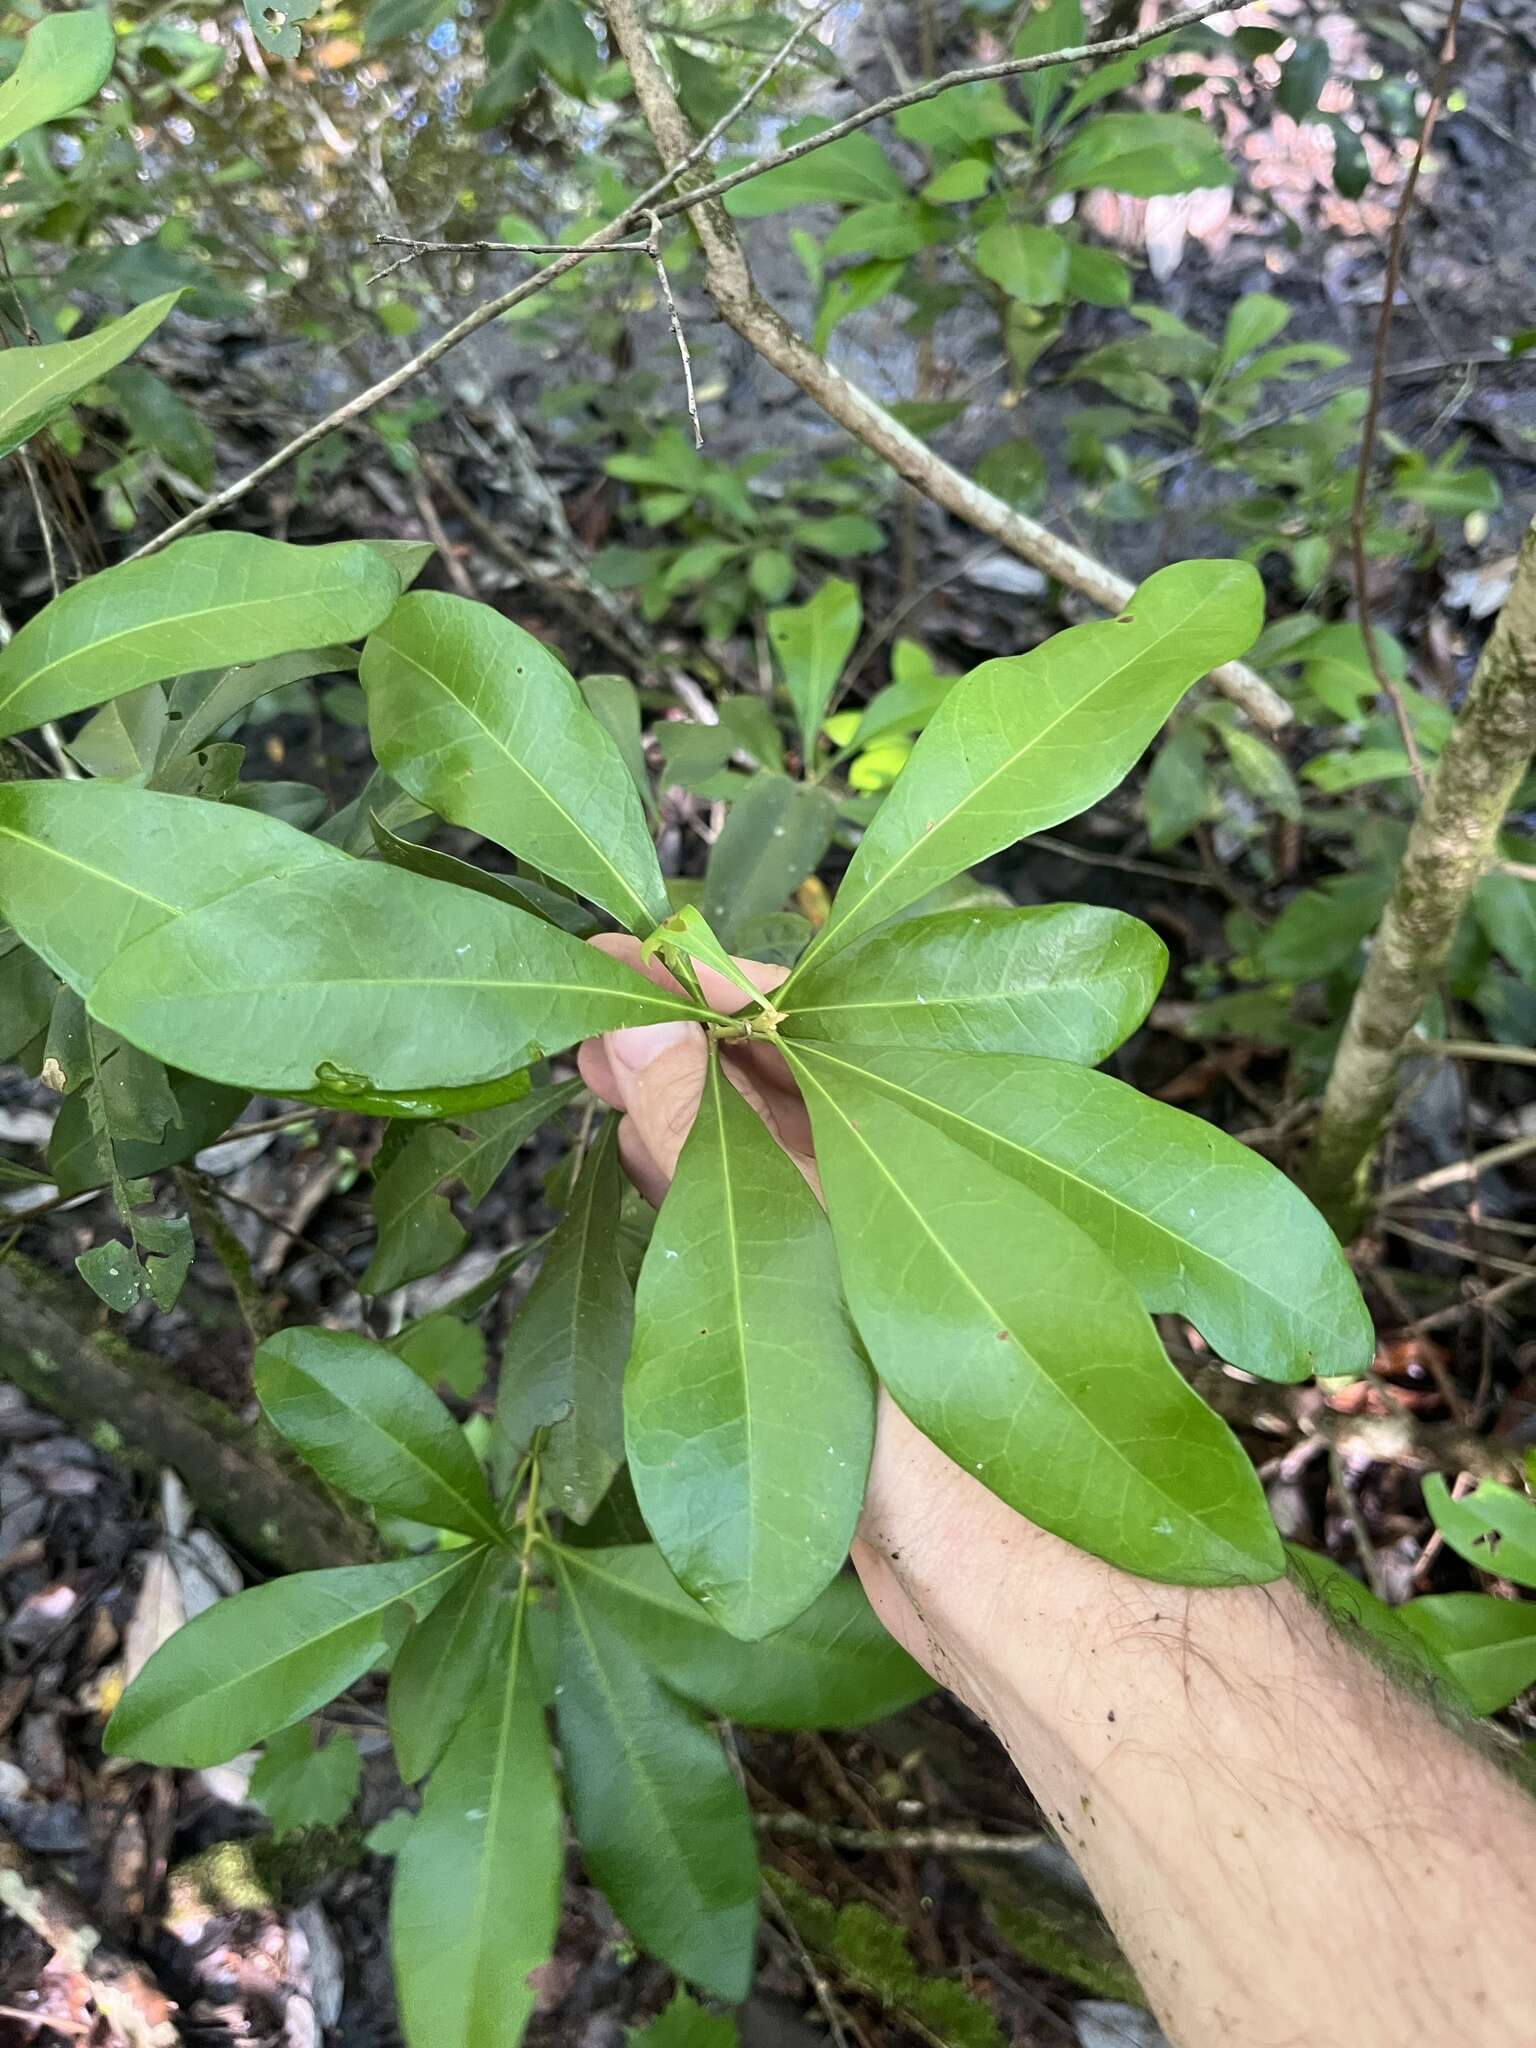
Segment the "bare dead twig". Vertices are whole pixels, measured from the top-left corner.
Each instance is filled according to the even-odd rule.
[[[1536,1152],[1536,1136],[1525,1136],[1394,1185],[1382,1191],[1377,1200],[1383,1207],[1407,1200],[1414,1196],[1476,1180],[1481,1173],[1511,1164]]]
[[[661,217],[653,210],[649,215],[650,230],[644,246],[652,262],[681,359],[685,388],[687,409],[693,428],[696,449],[703,449],[704,438],[700,422],[688,346],[660,248]]]
[[[1395,300],[1401,276],[1406,230],[1422,165],[1438,118],[1455,53],[1456,37],[1464,0],[1451,0],[1434,76],[1416,144],[1390,230],[1381,304],[1375,333],[1367,405],[1363,419],[1350,516],[1351,557],[1357,616],[1367,658],[1379,692],[1391,707],[1420,797],[1427,787],[1421,754],[1403,696],[1388,672],[1381,653],[1372,616],[1366,550],[1366,526],[1371,473],[1387,368],[1387,354]]]
[[[1055,1838],[1039,1830],[1000,1835],[972,1829],[939,1827],[885,1829],[852,1827],[821,1822],[798,1812],[754,1814],[754,1826],[760,1834],[810,1840],[835,1848],[876,1853],[899,1851],[911,1854],[987,1854],[1024,1857]]]

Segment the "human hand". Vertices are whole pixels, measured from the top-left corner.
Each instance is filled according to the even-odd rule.
[[[1020,1560],[1030,1540],[1066,1550],[1005,1506],[919,1432],[882,1390],[865,1506],[851,1556],[883,1624],[932,1674],[985,1713],[987,1680],[969,1646],[986,1641],[1012,1572],[1001,1568]],[[682,1021],[615,1031],[584,1043],[578,1055],[579,1072],[589,1088],[620,1115],[619,1156],[644,1198],[660,1206],[699,1107],[709,1054],[703,1027]],[[819,1194],[808,1111],[779,1052],[759,1041],[725,1048],[725,1067],[730,1078]],[[605,933],[591,943],[663,987],[679,987],[659,959],[644,959],[638,939]],[[748,997],[722,977],[701,969],[701,990],[711,1006],[729,1015],[745,1007]],[[787,969],[740,959],[747,977],[766,994],[787,979]]]

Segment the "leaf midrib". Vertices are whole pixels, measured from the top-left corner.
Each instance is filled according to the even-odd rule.
[[[1146,642],[1036,732],[1033,736],[926,828],[839,917],[836,904],[820,935],[823,945],[854,914],[880,898],[897,875],[960,813],[974,804],[998,778],[1011,772],[1026,755],[1047,740],[1060,724],[1089,706],[1139,661],[1149,657],[1170,640],[1188,631],[1197,607],[1150,642]],[[806,965],[822,948],[814,939],[801,964]]]
[[[173,918],[185,914],[182,906],[168,902],[108,871],[99,869],[47,841],[35,838],[11,825],[0,823],[0,836],[10,837],[47,858],[55,859],[144,902],[164,910]]]
[[[497,1864],[504,1800],[503,1788],[511,1748],[519,1679],[523,1674],[522,1642],[529,1583],[524,1577],[515,1606],[509,1659],[487,1803],[487,1822],[484,1851],[479,1861],[472,1914],[472,1960],[466,2015],[471,2021],[481,2012],[484,1993],[481,1987],[485,1923]]]
[[[1208,1250],[1181,1237],[1097,1183],[1023,1143],[988,1129],[973,1117],[920,1095],[917,1091],[820,1048],[796,1046],[799,1053],[843,1067],[869,1085],[901,1101],[920,1105],[911,1113],[921,1115],[926,1123],[937,1124],[930,1111],[980,1132],[992,1144],[1039,1162],[1045,1169],[1109,1204],[1116,1212],[1167,1238],[1177,1249],[1181,1262],[1192,1254],[1230,1278],[1234,1285],[1253,1288],[1288,1318],[1301,1313],[1293,1303],[1268,1290]]]
[[[733,1318],[733,1336],[740,1390],[740,1408],[744,1438],[744,1460],[747,1484],[747,1560],[746,1581],[749,1613],[756,1605],[757,1571],[763,1524],[757,1512],[758,1470],[754,1452],[755,1424],[752,1399],[753,1389],[748,1363],[741,1264],[736,1225],[736,1203],[720,1089],[727,1084],[722,1079],[719,1058],[711,1058],[708,1069],[717,1136]]]
[[[582,824],[538,777],[532,773],[482,716],[439,675],[404,649],[397,639],[388,643],[388,651],[414,669],[475,725],[489,743],[501,753],[511,768],[550,806],[590,852],[601,868],[613,878],[630,907],[634,930],[647,929],[655,922],[654,914]],[[426,751],[440,754],[441,747]]]
[[[1105,1435],[1102,1427],[1060,1383],[1023,1342],[1007,1314],[990,1301],[928,1224],[921,1209],[909,1196],[828,1091],[812,1078],[812,1084],[820,1092],[952,1272],[998,1327],[1007,1327],[1017,1348],[1056,1395],[1112,1457],[1172,1510],[1182,1523],[1202,1528],[1230,1550],[1236,1550],[1230,1539],[1211,1529],[1208,1522],[1134,1465],[1123,1447]],[[785,1053],[792,1067],[796,1063],[792,1055]]]

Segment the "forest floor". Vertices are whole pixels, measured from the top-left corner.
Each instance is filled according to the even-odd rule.
[[[356,1821],[263,1858],[266,1823],[244,1800],[242,1768],[178,1774],[102,1758],[99,1729],[124,1675],[211,1580],[260,1575],[152,1460],[125,1458],[0,1385],[0,1840],[0,2044],[270,2044],[394,2048],[385,1930],[390,1862],[361,1838],[406,1800],[390,1764],[376,1695],[361,1687],[348,1708],[365,1765]],[[956,2048],[1152,2048],[1160,2038],[1062,1853],[995,1742],[950,1701],[941,1696],[856,1736],[735,1737],[770,1868],[784,1881],[764,1903],[763,1968],[741,2024],[747,2048],[953,2043]],[[1532,1160],[1472,1183],[1442,1176],[1472,1149],[1536,1131],[1536,1099],[1519,1069],[1486,1067],[1471,1079],[1428,1067],[1412,1092],[1386,1167],[1393,1182],[1442,1174],[1389,1231],[1359,1247],[1359,1274],[1382,1332],[1373,1376],[1336,1390],[1245,1390],[1240,1422],[1286,1536],[1332,1554],[1390,1597],[1471,1586],[1473,1575],[1432,1538],[1418,1490],[1426,1466],[1461,1467],[1445,1446],[1462,1430],[1497,1450],[1536,1441],[1536,1330],[1519,1309],[1478,1308],[1475,1286],[1530,1258],[1536,1194]],[[1453,419],[1504,486],[1505,508],[1483,539],[1381,589],[1381,617],[1454,692],[1481,633],[1478,585],[1493,589],[1531,503],[1536,385],[1484,360],[1492,337],[1529,325],[1536,231],[1530,10],[1490,0],[1465,35],[1461,111],[1448,116],[1419,207],[1387,421],[1411,440]],[[1231,1129],[1284,1163],[1303,1115],[1281,1057],[1249,1043],[1192,1043],[1182,1032],[1179,969],[1219,952],[1221,920],[1245,891],[1209,845],[1201,868],[1148,859],[1131,788],[1051,842],[1033,841],[988,873],[1019,902],[1072,898],[1117,905],[1152,922],[1174,951],[1169,998],[1114,1063],[1123,1078]],[[1341,207],[1279,126],[1252,138],[1253,182],[1298,229],[1289,242],[1272,212],[1252,234],[1214,216],[1119,221],[1127,236],[1162,237],[1163,303],[1210,332],[1242,290],[1271,289],[1296,306],[1296,336],[1340,341],[1364,364],[1380,288],[1385,211]],[[362,1321],[356,1284],[371,1235],[366,1167],[381,1125],[319,1112],[308,1125],[235,1139],[200,1160],[263,1285],[291,1320]],[[573,1862],[557,1956],[542,1975],[534,2048],[611,2048],[666,2001],[666,1975],[634,1953]],[[197,1388],[249,1413],[248,1345],[223,1269],[202,1253],[174,1312],[133,1311],[121,1331]],[[907,624],[953,665],[1037,638],[1058,621],[1018,588],[964,573],[975,539],[935,526],[933,562],[954,572]],[[301,507],[278,478],[263,530],[313,538],[358,531],[422,537],[422,502],[394,470],[370,456]],[[531,1147],[477,1212],[468,1249],[448,1270],[390,1300],[393,1323],[428,1312],[553,1220],[542,1196],[550,1155]],[[476,526],[439,505],[459,576],[590,668],[613,666],[614,650],[579,643],[568,607],[513,574]],[[343,803],[362,774],[364,740],[342,722],[286,718],[260,734],[271,774],[312,779]],[[30,1220],[14,1207],[18,1251],[62,1271],[111,1224],[99,1197]],[[1203,515],[1197,464],[1170,491],[1168,526],[1121,535],[1127,569],[1186,548]],[[30,1157],[58,1106],[46,1089],[0,1070],[0,1142]],[[507,511],[474,458],[452,480],[494,530]],[[874,563],[867,611],[904,602],[890,555]],[[231,420],[220,427],[222,469],[235,475],[251,457]],[[492,1358],[525,1275],[486,1318]],[[687,799],[677,792],[676,843],[691,858]],[[285,1107],[254,1102],[253,1124]],[[1177,1354],[1193,1333],[1168,1327]]]

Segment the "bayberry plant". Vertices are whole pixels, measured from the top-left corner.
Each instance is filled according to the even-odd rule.
[[[1119,617],[1075,628],[949,684],[861,837],[819,924],[786,905],[826,851],[840,812],[826,784],[757,763],[700,883],[668,882],[654,852],[645,764],[611,682],[584,693],[545,646],[484,604],[402,589],[421,555],[363,541],[308,549],[238,534],[197,537],[79,584],[39,612],[0,656],[0,736],[91,709],[75,750],[120,748],[120,773],[0,785],[0,898],[60,1081],[89,1100],[78,1139],[118,1198],[131,1238],[87,1253],[81,1269],[112,1306],[172,1298],[191,1252],[186,1223],[147,1211],[145,1175],[203,1145],[253,1092],[394,1118],[374,1178],[379,1240],[362,1286],[382,1292],[443,1264],[464,1242],[442,1185],[482,1197],[521,1144],[581,1093],[560,1057],[593,1033],[672,1020],[699,1024],[711,1051],[701,1109],[647,1244],[634,1236],[611,1127],[589,1128],[567,1171],[566,1213],[511,1331],[485,1464],[404,1352],[347,1332],[291,1328],[257,1351],[256,1387],[269,1420],[329,1483],[376,1511],[393,1560],[287,1577],[222,1603],[171,1638],[127,1692],[106,1733],[109,1749],[162,1764],[211,1765],[296,1724],[383,1662],[401,1774],[428,1789],[401,1847],[393,1916],[403,2015],[417,2044],[515,2041],[556,1928],[564,1796],[589,1870],[636,1938],[705,1992],[739,1999],[751,1978],[758,1877],[748,1809],[705,1715],[785,1727],[858,1721],[915,1696],[923,1678],[882,1636],[842,1566],[862,1503],[879,1381],[935,1443],[1031,1520],[1133,1572],[1190,1585],[1239,1585],[1277,1576],[1284,1554],[1246,1454],[1167,1359],[1151,1313],[1183,1315],[1222,1360],[1277,1381],[1361,1370],[1371,1347],[1365,1310],[1332,1233],[1283,1175],[1222,1132],[1094,1070],[1147,1014],[1166,967],[1160,940],[1131,916],[1076,904],[1013,908],[968,875],[974,864],[1094,803],[1127,772],[1193,681],[1250,645],[1262,620],[1258,577],[1238,562],[1186,561],[1150,577]],[[356,666],[380,772],[360,812],[309,834],[267,809],[219,730],[281,680]],[[734,1083],[764,1046],[781,1055],[809,1110],[826,1209]],[[812,768],[845,644],[780,633],[792,715]],[[432,815],[506,847],[521,871],[498,876],[419,845],[397,826]],[[585,939],[617,927],[672,970],[664,987]],[[770,940],[788,977],[764,995],[731,956]]]

